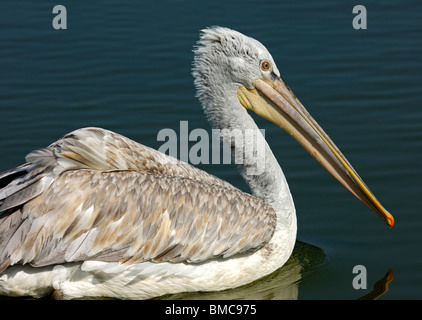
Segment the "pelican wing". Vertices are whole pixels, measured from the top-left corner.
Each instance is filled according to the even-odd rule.
[[[227,188],[234,188],[230,184],[190,165],[145,146],[116,133],[104,129],[91,127],[75,130],[44,149],[33,151],[26,156],[27,163],[19,167],[0,173],[0,212],[22,204],[35,197],[48,188],[53,181],[64,171],[87,169],[101,171],[124,170],[134,170],[144,172],[189,178],[194,180],[223,186]]]
[[[64,136],[63,138],[52,144],[48,148],[35,151],[28,154],[26,158],[28,162],[38,164],[44,166],[53,166],[56,174],[66,170],[77,169],[92,169],[101,171],[118,170],[131,170],[144,171],[157,174],[164,174],[170,176],[176,176],[189,178],[195,180],[222,185],[229,188],[233,188],[230,184],[190,165],[176,159],[177,158],[170,157],[121,135],[101,128],[90,127],[76,130]]]
[[[88,260],[117,261],[128,264],[141,261],[199,262],[219,256],[225,257],[258,249],[270,240],[275,228],[275,211],[261,199],[242,192],[226,182],[178,160],[169,157],[112,132],[96,128],[75,130],[47,148],[29,154],[25,165],[0,175],[0,209],[5,211],[0,217],[0,270],[17,263],[31,263],[34,267],[67,262]]]

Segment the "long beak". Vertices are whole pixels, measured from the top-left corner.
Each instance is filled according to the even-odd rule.
[[[249,90],[244,87],[238,88],[238,96],[239,100],[244,107],[253,111],[262,117],[274,123],[285,130],[297,141],[328,171],[347,189],[361,201],[382,218],[390,228],[394,225],[394,218],[380,203],[375,197],[344,156],[328,136],[306,110],[283,80],[279,77],[274,75],[271,80],[257,79],[254,83],[256,90]]]

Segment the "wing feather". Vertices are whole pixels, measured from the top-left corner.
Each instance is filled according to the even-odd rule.
[[[142,261],[200,262],[220,256],[226,257],[262,247],[271,237],[275,226],[275,213],[264,201],[235,189],[225,189],[221,186],[209,185],[185,178],[177,178],[134,171],[101,172],[88,170],[65,172],[53,182],[49,190],[22,208],[31,220],[29,231],[18,246],[11,246],[9,251],[6,245],[7,256],[13,263],[24,262],[39,266],[54,263],[71,262],[81,260],[101,260],[104,256],[108,261],[111,255],[117,261],[127,264]],[[117,188],[109,186],[111,180],[129,192],[121,193]],[[88,199],[90,206],[84,210],[84,199]],[[147,189],[136,188],[137,185],[150,185]],[[231,199],[243,199],[233,205]],[[39,203],[45,204],[41,213]],[[209,198],[200,206],[203,197]],[[191,195],[187,192],[196,189]],[[66,192],[62,189],[66,185]]]
[[[0,216],[0,269],[18,263],[29,263],[35,266],[90,260],[118,262],[128,264],[142,261],[165,262],[188,262],[195,263],[218,257],[225,257],[258,249],[270,240],[275,229],[276,217],[274,210],[263,200],[240,191],[228,183],[190,165],[151,149],[113,132],[97,128],[84,128],[70,133],[47,148],[31,152],[26,158],[27,164],[0,174],[0,205],[10,210]]]

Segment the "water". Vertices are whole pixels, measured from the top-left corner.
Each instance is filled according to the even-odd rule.
[[[179,121],[188,120],[190,128],[210,128],[195,97],[191,74],[192,49],[201,28],[212,25],[228,26],[258,39],[270,50],[284,78],[301,101],[341,149],[381,202],[395,216],[396,224],[391,230],[376,216],[346,191],[282,130],[261,119],[257,119],[288,179],[298,212],[298,243],[290,263],[274,274],[245,288],[209,295],[191,294],[174,296],[170,298],[241,298],[356,299],[368,293],[390,268],[395,276],[387,291],[380,299],[420,299],[422,295],[421,215],[422,101],[420,93],[422,85],[422,39],[421,4],[410,0],[399,4],[374,1],[366,5],[368,13],[368,30],[355,30],[352,26],[352,5],[328,1],[208,1],[152,1],[140,4],[129,1],[92,1],[81,4],[63,0],[68,12],[68,30],[54,30],[52,25],[54,1],[5,1],[0,3],[0,151],[0,171],[19,165],[29,151],[46,146],[71,130],[86,126],[99,126],[118,132],[151,147],[159,148],[162,142],[157,141],[157,133],[165,127],[179,131]],[[248,189],[232,165],[202,165],[201,167],[243,189]],[[352,285],[354,265],[364,265],[367,270],[368,290],[355,290]]]

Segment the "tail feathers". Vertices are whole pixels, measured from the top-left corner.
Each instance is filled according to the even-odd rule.
[[[4,172],[0,174],[0,212],[20,205],[39,195],[51,181],[51,176],[48,174],[52,169],[28,163],[21,166]]]
[[[11,182],[16,178],[26,174],[32,170],[36,165],[30,164],[31,163],[27,163],[25,164],[20,166],[16,168],[10,169],[1,173],[0,174],[0,190]]]
[[[20,230],[20,227],[24,221],[22,218],[21,209],[13,209],[5,212],[0,216],[0,273],[8,267],[11,263],[10,259],[10,255],[11,249],[16,249],[20,245],[21,241],[22,236],[22,232],[26,233],[29,231],[28,228],[22,228],[26,230]]]
[[[11,258],[11,254],[20,248],[22,242],[29,230],[30,224],[25,222],[27,218],[22,216],[21,210],[23,205],[40,194],[50,185],[54,178],[53,170],[53,166],[49,165],[51,161],[46,158],[40,157],[37,162],[24,164],[16,168],[8,170],[0,174],[0,273],[11,265],[17,262]]]

